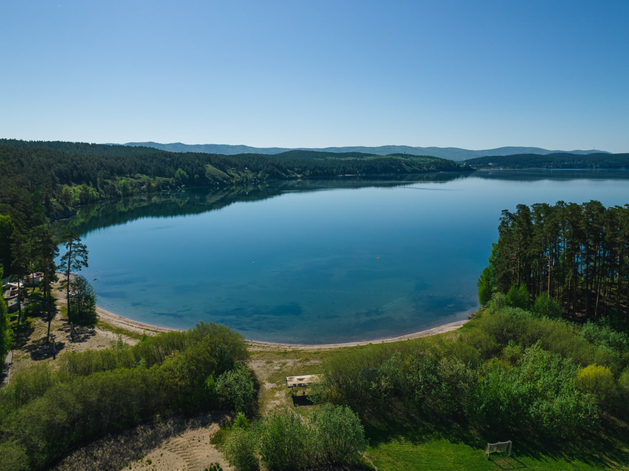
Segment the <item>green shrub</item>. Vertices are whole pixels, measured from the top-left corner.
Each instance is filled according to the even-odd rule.
[[[314,443],[311,437],[311,431],[302,421],[300,416],[286,409],[281,411],[273,411],[262,420],[259,429],[259,442],[261,461],[269,469],[280,471],[301,468],[312,460],[311,450],[307,445]]]
[[[546,317],[552,319],[560,319],[562,316],[562,308],[560,304],[555,299],[551,297],[547,293],[543,293],[539,296],[538,296],[531,311],[536,317]]]
[[[515,368],[506,368],[494,359],[482,369],[476,392],[474,420],[481,424],[507,428],[528,426],[534,431],[548,436],[567,437],[575,435],[598,423],[598,410],[594,397],[590,394],[585,394],[576,389],[575,382],[577,367],[571,360],[543,350],[539,342],[526,350]]]
[[[257,444],[255,436],[251,431],[237,428],[228,437],[224,446],[225,455],[230,464],[235,467],[239,471],[250,471],[258,468],[257,448]]]
[[[617,395],[616,387],[616,383],[613,375],[610,369],[603,366],[590,365],[579,370],[576,376],[576,387],[580,392],[593,394],[597,399],[603,408],[609,407],[609,403]]]
[[[629,369],[626,369],[620,376],[618,382],[618,390],[621,396],[622,402],[623,400],[625,410],[629,409]]]
[[[519,287],[514,284],[509,290],[506,296],[506,305],[511,307],[520,308],[524,310],[528,310],[530,306],[530,296],[526,287],[525,284],[520,284]]]
[[[0,445],[0,471],[29,471],[29,461],[27,457],[26,449],[23,446],[16,442],[2,442]]]
[[[248,430],[249,428],[249,424],[245,415],[241,412],[239,412],[234,422],[233,427],[235,429],[239,428],[241,429]]]
[[[596,345],[603,345],[623,353],[625,352],[629,352],[629,335],[625,332],[621,332],[614,330],[611,326],[589,321],[582,326],[579,332],[586,340]]]
[[[313,413],[310,422],[314,429],[314,438],[309,445],[311,449],[310,456],[316,456],[317,463],[329,465],[349,463],[356,460],[361,452],[365,450],[368,444],[363,427],[357,415],[348,406],[337,406],[330,404],[326,404],[319,413]]]
[[[30,302],[23,310],[23,315],[26,317],[39,317],[43,315],[44,311],[42,304],[38,302]]]
[[[220,401],[225,406],[232,407],[238,412],[249,413],[253,412],[256,393],[253,380],[247,369],[241,367],[226,372],[219,376],[216,382],[216,393]]]
[[[507,301],[506,297],[503,293],[497,292],[493,294],[490,302],[487,304],[487,308],[490,313],[494,313],[502,311],[507,305]]]

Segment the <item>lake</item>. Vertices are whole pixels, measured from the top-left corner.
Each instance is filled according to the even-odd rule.
[[[629,204],[629,171],[564,171],[485,171],[467,175],[436,174],[398,179],[363,180],[354,178],[278,183],[246,188],[201,189],[132,198],[83,208],[72,222],[89,249],[89,267],[82,272],[94,285],[99,306],[130,319],[166,327],[186,329],[201,321],[225,324],[252,340],[312,344],[379,339],[406,334],[466,318],[478,308],[476,280],[488,261],[502,209],[514,210],[517,204],[564,201],[579,203],[595,199],[607,206]]]

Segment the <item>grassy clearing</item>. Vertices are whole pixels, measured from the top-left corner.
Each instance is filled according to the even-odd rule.
[[[537,457],[525,456],[517,453],[517,443],[514,444],[514,452],[511,457],[492,456],[491,460],[486,459],[483,450],[464,443],[453,443],[445,439],[435,439],[415,444],[409,441],[402,439],[380,444],[369,448],[367,452],[369,457],[380,471],[415,471],[421,469],[429,469],[435,471],[465,470],[470,471],[490,471],[516,469],[526,469],[530,471],[549,471],[560,470],[579,471],[609,469],[625,470],[629,468],[625,465],[618,463],[612,466],[604,461],[593,460],[589,462],[578,460],[570,461],[563,458],[554,458],[541,454]]]
[[[279,347],[257,347],[249,347],[251,361],[250,366],[260,384],[259,397],[259,408],[262,413],[285,406],[294,407],[293,402],[284,379],[288,376],[304,374],[317,374],[323,372],[323,362],[333,354],[329,351],[322,351],[287,349]],[[300,413],[308,414],[310,408],[301,408]]]

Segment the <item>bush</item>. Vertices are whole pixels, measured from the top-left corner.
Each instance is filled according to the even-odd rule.
[[[600,405],[604,408],[609,407],[609,403],[616,395],[616,385],[613,374],[610,369],[603,366],[590,365],[579,370],[576,376],[576,386],[579,391],[592,394],[596,397]]]
[[[514,284],[509,290],[506,296],[506,305],[512,307],[516,308],[520,308],[524,310],[528,310],[530,306],[530,296],[526,287],[525,284],[522,284],[518,287]]]
[[[301,468],[312,460],[311,450],[307,446],[312,443],[310,430],[302,421],[300,416],[286,409],[282,411],[274,411],[265,417],[259,427],[259,441],[261,460],[264,465],[269,469],[282,471],[292,469]]]
[[[220,401],[224,406],[233,407],[238,412],[249,413],[253,412],[256,393],[253,380],[250,374],[245,368],[241,367],[226,372],[219,376],[216,382],[216,393]]]
[[[620,376],[618,382],[618,386],[619,392],[625,405],[625,409],[629,409],[629,369],[626,369]]]
[[[31,302],[24,308],[23,313],[24,317],[39,317],[43,315],[44,310],[42,304],[38,302]]]
[[[490,301],[487,306],[488,311],[493,314],[494,313],[502,311],[507,305],[506,295],[502,293],[498,292],[494,293]]]
[[[248,430],[249,428],[249,424],[245,415],[241,412],[239,412],[234,422],[233,427],[235,429],[239,428],[241,429]]]
[[[0,471],[25,471],[29,470],[28,460],[25,448],[16,442],[5,442],[0,444],[0,456],[2,457],[0,460]]]
[[[236,467],[238,471],[248,471],[258,469],[257,446],[256,439],[252,432],[241,428],[236,428],[229,436],[224,446],[225,455],[230,464]]]
[[[543,293],[539,296],[538,296],[531,311],[536,317],[546,317],[552,319],[560,319],[562,316],[562,308],[560,304],[555,299],[551,297],[546,293]]]
[[[335,464],[344,464],[356,460],[360,452],[365,450],[368,444],[363,427],[357,415],[348,406],[337,406],[330,404],[326,404],[319,413],[312,416],[311,423],[314,427],[314,439],[310,446],[319,463],[328,465]]]
[[[618,332],[608,325],[589,321],[582,326],[579,332],[586,340],[596,345],[609,347],[622,353],[629,352],[629,335],[624,332]]]
[[[527,425],[534,431],[548,436],[565,437],[574,436],[598,422],[598,410],[592,394],[584,394],[575,388],[577,366],[570,360],[543,350],[538,343],[527,349],[515,368],[505,368],[495,359],[488,363],[482,370],[476,391],[474,418],[479,424],[513,428]]]

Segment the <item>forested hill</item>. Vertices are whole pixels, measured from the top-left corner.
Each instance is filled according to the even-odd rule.
[[[57,217],[82,204],[121,196],[194,186],[221,186],[263,181],[348,175],[404,175],[443,171],[472,171],[467,165],[433,157],[403,156],[376,156],[359,153],[338,154],[322,152],[292,151],[272,156],[256,154],[226,155],[195,153],[173,153],[145,147],[62,142],[24,141],[1,139],[0,144],[0,215],[10,216],[12,225],[24,230],[44,222],[47,217]]]
[[[481,150],[474,150],[452,147],[418,147],[402,145],[386,145],[374,147],[356,146],[313,148],[299,148],[299,150],[334,153],[344,153],[353,152],[374,155],[391,155],[395,154],[418,155],[427,155],[457,161],[486,156],[497,156],[517,154],[539,154],[543,155],[564,152],[579,154],[589,154],[598,152],[593,150],[573,150],[569,151],[551,150],[535,147],[520,147],[510,146]],[[196,152],[229,155],[249,153],[260,154],[277,154],[296,149],[275,147],[253,147],[245,145],[208,144],[160,143],[150,141],[146,142],[130,142],[124,145],[149,147],[172,152]]]
[[[629,153],[623,153],[619,154],[599,153],[584,155],[569,153],[555,153],[547,155],[527,154],[522,154],[498,156],[491,156],[469,159],[464,162],[475,168],[498,168],[521,169],[539,168],[562,169],[587,169],[604,168],[608,169],[623,168],[629,168]]]

